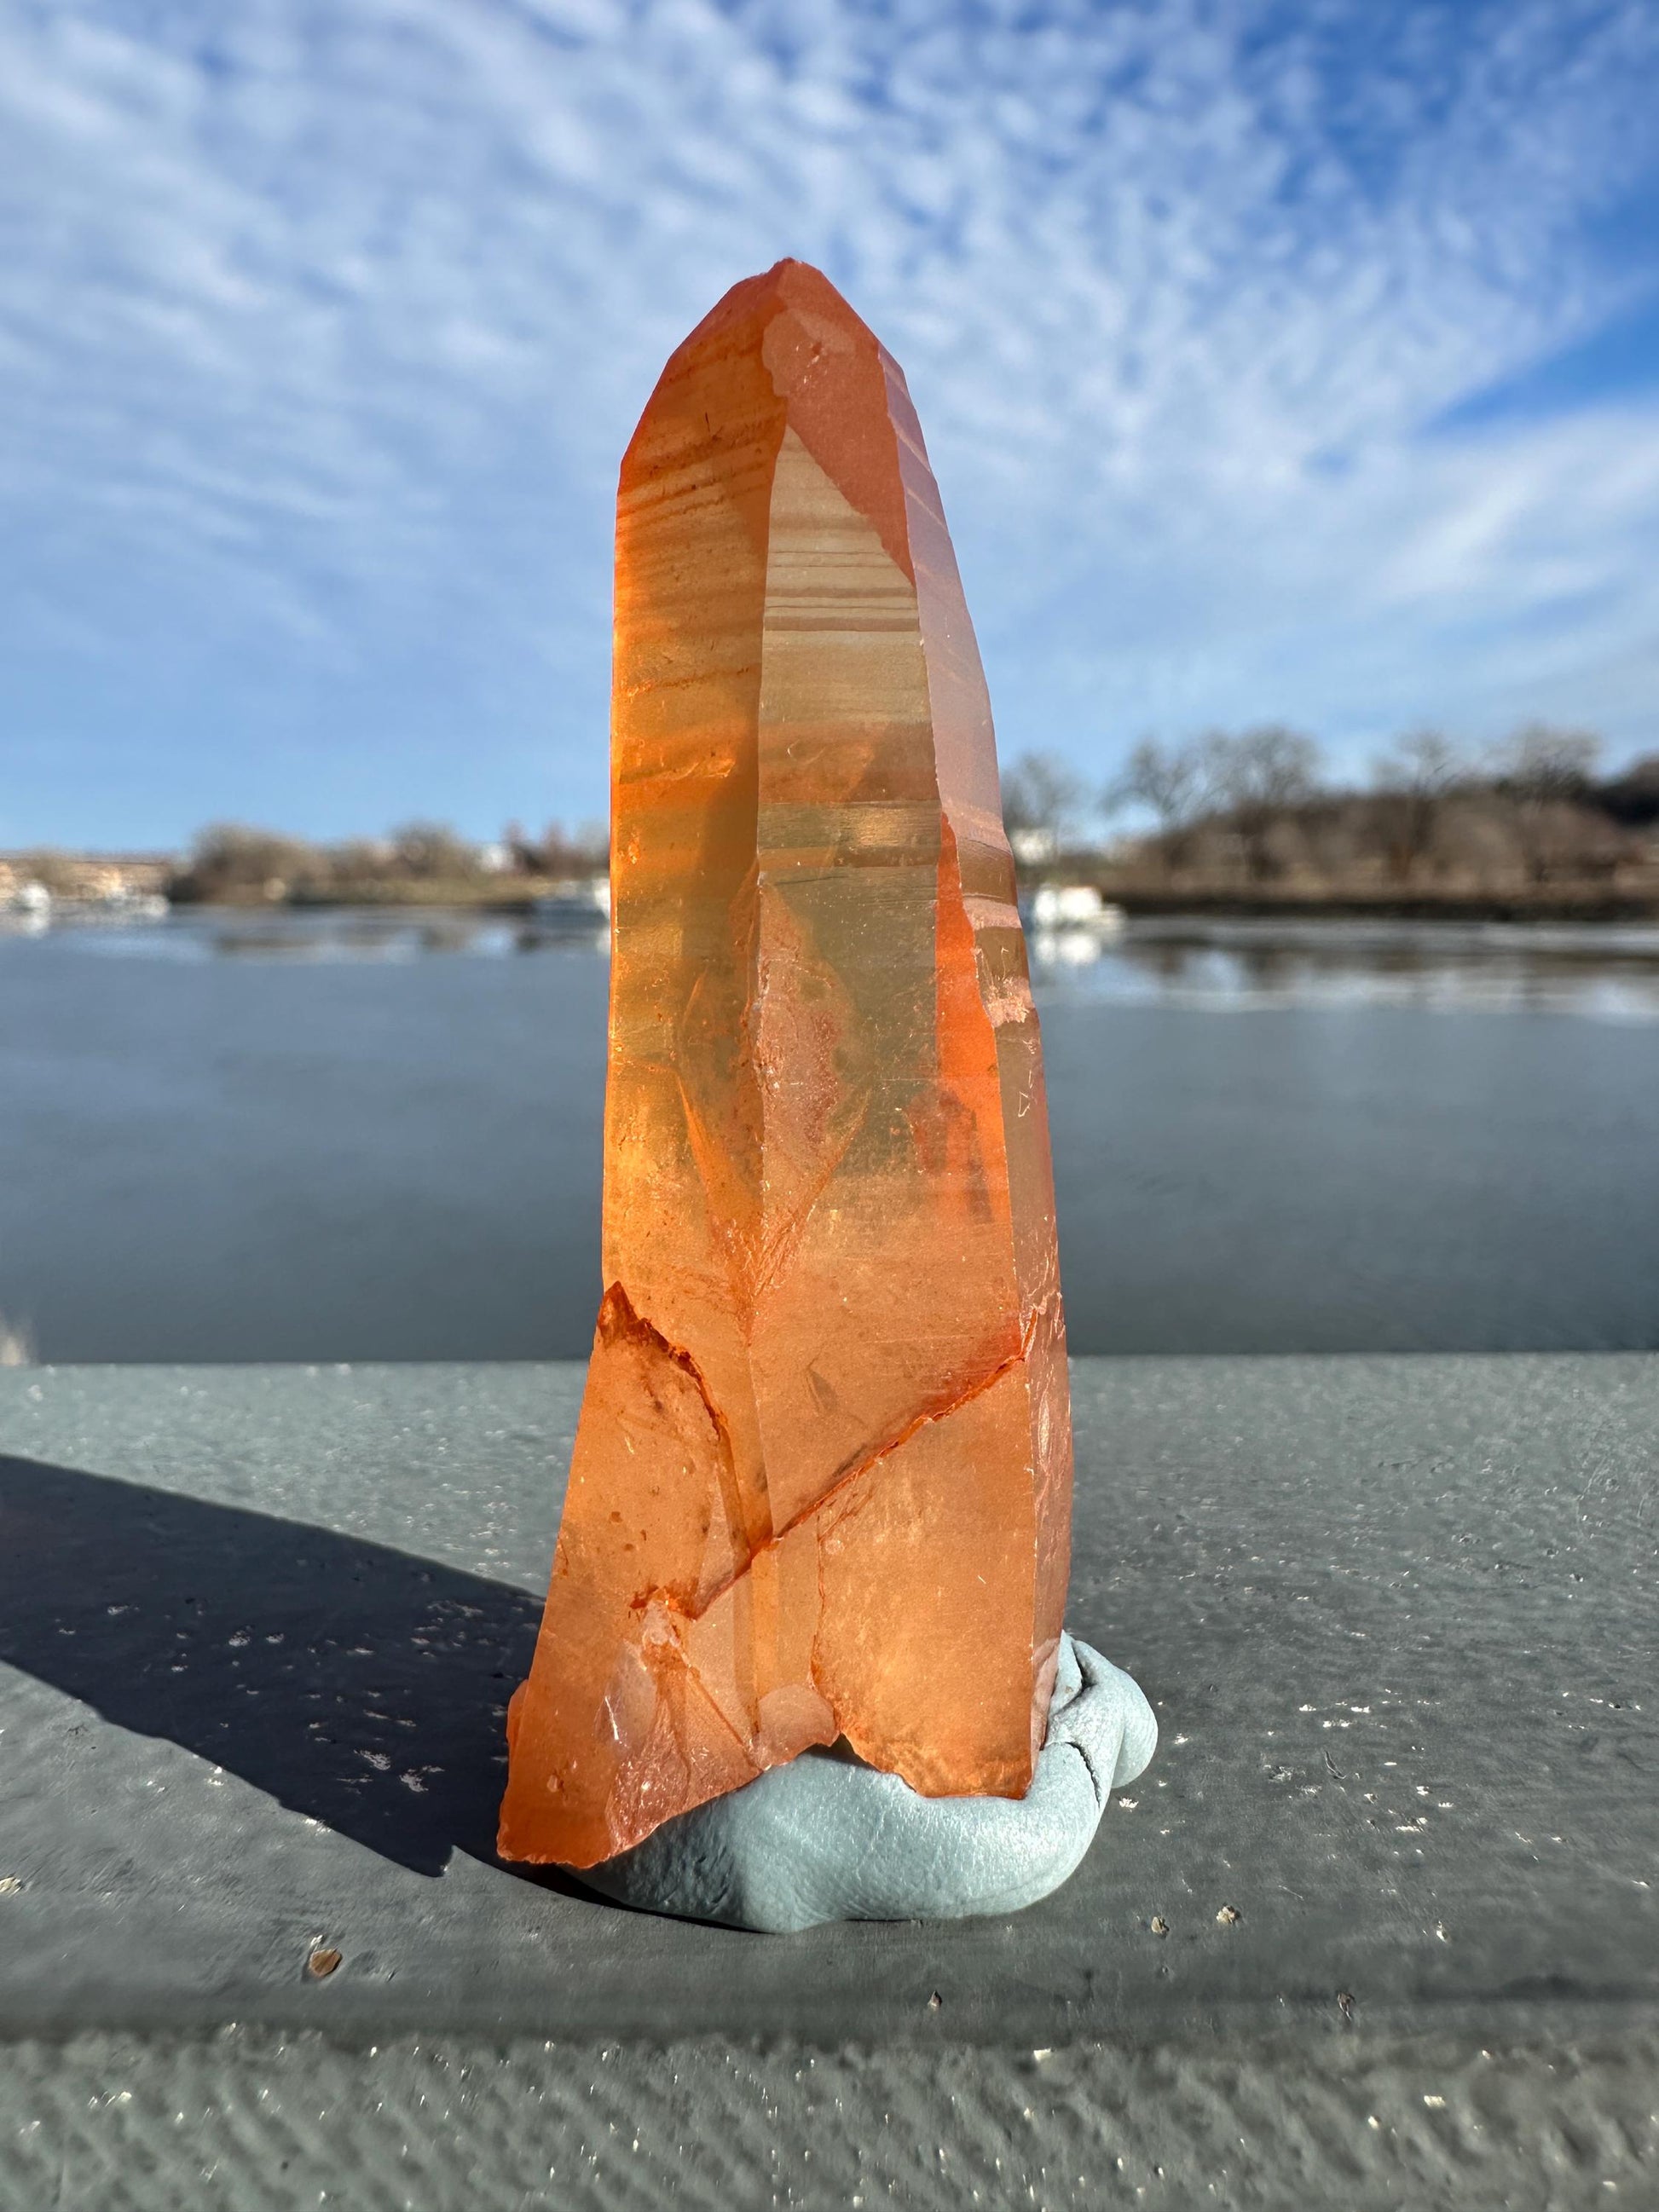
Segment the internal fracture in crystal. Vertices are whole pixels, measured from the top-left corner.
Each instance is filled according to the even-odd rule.
[[[1071,1435],[1042,1065],[1000,797],[989,702],[951,542],[902,372],[823,276],[789,260],[732,290],[670,359],[623,459],[617,509],[612,756],[613,950],[605,1138],[603,1296],[543,1628],[529,1680],[514,1701],[501,1846],[507,1857],[589,1866],[637,1843],[664,1820],[837,1737],[927,1796],[1024,1794],[1042,1740],[1068,1577]]]

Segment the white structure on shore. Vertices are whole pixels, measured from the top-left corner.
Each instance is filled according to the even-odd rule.
[[[1086,884],[1063,885],[1045,884],[1037,887],[1031,898],[1031,917],[1037,928],[1091,928],[1104,933],[1115,933],[1122,928],[1125,917],[1121,907],[1105,902],[1097,886]]]
[[[1038,963],[1047,967],[1086,965],[1100,959],[1104,943],[1121,933],[1126,918],[1122,908],[1104,901],[1097,887],[1088,884],[1044,884],[1034,890],[1030,901],[1032,950]]]
[[[546,893],[535,900],[532,908],[533,917],[541,923],[576,929],[593,928],[607,923],[611,909],[611,886],[608,874],[597,874],[590,878],[556,881]]]

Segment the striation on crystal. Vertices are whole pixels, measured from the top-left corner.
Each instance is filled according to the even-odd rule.
[[[1045,1091],[984,679],[940,501],[902,371],[822,274],[791,260],[733,288],[670,359],[623,461],[617,509],[612,751],[612,929],[601,1304],[544,1622],[529,1680],[514,1700],[500,1849],[507,1858],[589,1866],[639,1842],[662,1821],[836,1738],[927,1796],[1024,1794],[1042,1740],[1068,1574],[1072,1445]]]

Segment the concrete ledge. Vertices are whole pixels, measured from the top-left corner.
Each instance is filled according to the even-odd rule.
[[[89,2035],[65,2045],[11,2045],[0,2069],[0,2211],[260,2212],[334,2206],[361,2212],[767,2212],[901,2206],[909,2212],[1100,2211],[1102,2206],[1237,2207],[1240,2212],[1566,2212],[1656,2203],[1659,2136],[1653,2116],[1659,2037],[1627,2033],[1577,2048],[1478,2047],[1441,2034],[1389,2039],[1364,2033],[1147,2050],[1093,2042],[1038,2050],[951,2045],[831,2051],[702,2043],[490,2044],[425,2037],[346,2050],[318,2033],[227,2030],[199,2042]]]
[[[1018,1919],[926,1927],[840,1926],[769,1939],[641,1917],[493,1862],[501,1702],[523,1669],[552,1540],[581,1370],[550,1367],[5,1370],[0,1386],[0,2035],[315,2028],[333,2038],[786,2039],[800,2046],[975,2045],[1025,2053],[1105,2037],[1121,2051],[1212,2034],[1422,2033],[1491,2039],[1624,2033],[1659,2021],[1659,1742],[1653,1708],[1659,1357],[1080,1362],[1076,1370],[1080,1473],[1071,1625],[1136,1674],[1158,1707],[1164,1747],[1144,1782],[1113,1803],[1089,1860],[1064,1891]],[[319,1943],[343,1954],[326,1979],[305,1970]]]

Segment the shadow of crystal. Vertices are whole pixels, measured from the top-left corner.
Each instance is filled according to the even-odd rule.
[[[504,1705],[527,1668],[542,1607],[532,1594],[354,1536],[73,1469],[0,1455],[0,1660],[74,1697],[123,1729],[169,1741],[241,1778],[279,1802],[416,1872],[439,1875],[454,1850],[494,1863],[495,1821],[505,1770]]]

